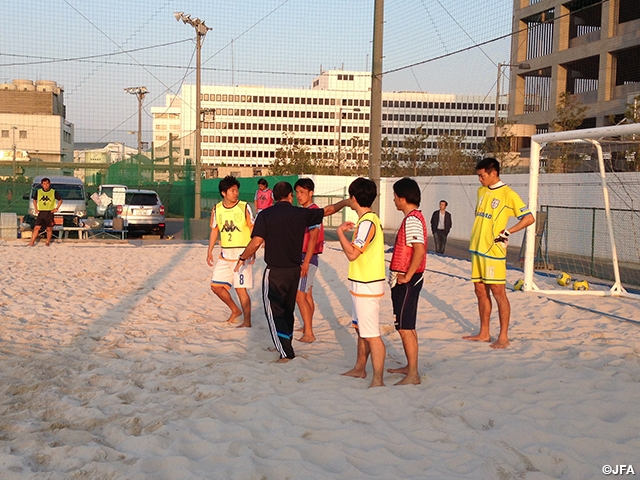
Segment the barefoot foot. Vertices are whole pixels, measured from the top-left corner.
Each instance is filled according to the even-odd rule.
[[[498,340],[490,345],[492,349],[503,349],[510,345],[510,343],[508,340],[504,340],[498,339]]]
[[[311,343],[315,341],[315,339],[316,339],[314,335],[311,335],[303,334],[301,338],[297,341],[308,343]]]
[[[344,376],[348,376],[358,378],[366,378],[366,371],[354,368],[342,374]]]
[[[408,373],[408,366],[404,366],[406,367],[396,368],[391,368],[387,369],[387,372],[393,374],[400,374],[407,375]]]
[[[467,336],[463,336],[462,339],[470,341],[489,342],[491,341],[491,337],[478,334],[479,335]]]
[[[418,385],[421,383],[419,375],[407,375],[401,380],[394,385]]]
[[[246,322],[246,321],[241,324],[235,327],[238,328],[250,328],[252,327],[251,322]]]

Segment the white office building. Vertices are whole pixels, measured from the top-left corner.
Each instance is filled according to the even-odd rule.
[[[369,145],[371,79],[369,72],[333,70],[324,72],[314,79],[310,89],[269,88],[258,86],[201,86],[202,127],[201,158],[204,171],[210,176],[266,174],[284,137],[291,136],[306,147],[315,158],[335,158],[341,154],[347,161],[347,165],[368,161]],[[404,139],[421,127],[428,135],[425,153],[428,158],[437,154],[437,136],[446,134],[463,136],[465,150],[475,151],[485,139],[487,126],[493,123],[495,115],[494,98],[469,95],[431,94],[420,92],[383,92],[382,137],[391,148],[402,149]],[[168,96],[164,107],[152,107],[155,157],[167,156],[169,135],[173,135],[174,159],[181,163],[194,159],[195,101],[195,85],[184,85],[179,98]],[[500,117],[506,115],[506,105],[501,105]]]

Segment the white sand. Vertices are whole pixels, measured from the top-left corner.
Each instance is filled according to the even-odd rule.
[[[419,329],[421,386],[393,387],[399,375],[386,375],[387,388],[368,389],[369,381],[339,375],[354,365],[355,335],[349,326],[351,307],[345,281],[347,262],[335,243],[328,243],[314,290],[316,299],[315,344],[294,343],[299,358],[287,364],[275,364],[257,285],[252,290],[254,326],[251,330],[231,328],[222,322],[229,313],[209,289],[210,268],[205,264],[206,245],[182,243],[138,246],[73,243],[27,248],[20,242],[0,243],[2,291],[0,298],[0,478],[7,479],[41,478],[46,479],[178,479],[201,478],[264,479],[382,478],[485,479],[602,478],[602,465],[632,464],[640,475],[640,340],[638,324],[616,320],[520,292],[509,293],[513,309],[510,349],[494,352],[487,344],[462,341],[460,337],[478,330],[477,310],[466,261],[429,256],[427,276],[419,311]],[[405,362],[399,336],[393,329],[389,294],[382,302],[384,340],[387,347],[387,368]],[[640,319],[640,305],[629,300],[585,298],[585,306],[606,307],[627,318]],[[260,279],[263,263],[259,259],[255,277]],[[497,334],[497,318],[492,320],[492,333]],[[510,282],[522,275],[509,271]]]

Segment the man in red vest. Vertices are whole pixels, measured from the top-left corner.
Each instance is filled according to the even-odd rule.
[[[418,371],[418,342],[416,328],[417,307],[419,297],[424,281],[424,274],[426,263],[427,226],[422,213],[419,209],[421,198],[421,192],[417,183],[412,178],[404,178],[393,184],[394,198],[394,203],[397,209],[403,212],[405,216],[397,234],[391,261],[389,278],[390,282],[393,308],[395,319],[395,326],[401,337],[407,361],[407,365],[401,368],[388,369],[388,373],[397,373],[406,376],[395,385],[420,384],[420,377]]]

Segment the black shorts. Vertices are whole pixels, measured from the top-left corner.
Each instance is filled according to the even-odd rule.
[[[35,226],[41,226],[39,227],[49,228],[54,226],[54,215],[53,211],[40,211],[37,216]]]
[[[393,308],[393,312],[395,316],[395,324],[396,330],[415,330],[417,314],[418,299],[424,282],[424,272],[414,274],[410,281],[405,284],[397,284],[391,289],[391,293]]]

